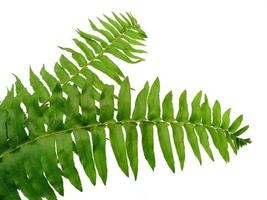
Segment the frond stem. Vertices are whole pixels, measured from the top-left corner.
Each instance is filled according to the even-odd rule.
[[[156,120],[138,120],[128,119],[130,120],[115,121],[113,120],[102,123],[98,123],[90,124],[83,126],[71,128],[63,130],[46,133],[37,137],[36,137],[31,140],[25,142],[12,149],[4,151],[0,156],[0,162],[2,161],[3,157],[14,152],[18,150],[25,145],[33,143],[44,138],[48,137],[65,133],[71,133],[76,130],[87,129],[104,126],[105,128],[109,125],[116,124],[122,124],[133,123],[137,125],[137,124],[144,123],[151,123],[155,125],[155,124],[160,123],[168,123],[168,125],[174,124],[178,124],[182,126],[186,125],[201,126],[207,128],[211,128],[217,130],[221,130],[226,133],[230,134],[229,131],[220,127],[216,127],[212,125],[207,125],[200,123],[192,123],[188,121],[184,122],[179,122],[175,120],[170,121]]]

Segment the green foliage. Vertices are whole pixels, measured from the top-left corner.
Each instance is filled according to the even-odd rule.
[[[187,92],[185,91],[180,95],[178,109],[174,108],[172,91],[168,93],[162,102],[160,96],[160,82],[157,77],[151,87],[146,83],[135,99],[134,109],[131,106],[132,98],[129,78],[124,76],[118,67],[106,54],[112,55],[131,64],[143,60],[135,54],[145,52],[135,48],[136,45],[141,45],[146,36],[133,16],[129,13],[120,16],[113,14],[114,18],[105,16],[106,21],[99,19],[104,28],[99,28],[90,20],[92,29],[104,37],[89,34],[79,30],[78,32],[85,42],[75,39],[73,40],[81,52],[68,48],[61,48],[70,52],[75,64],[65,56],[61,56],[59,61],[55,66],[55,76],[47,72],[43,66],[41,72],[42,80],[30,69],[30,83],[34,92],[29,92],[18,78],[0,105],[0,199],[7,200],[20,200],[18,189],[29,199],[35,200],[45,198],[51,200],[57,199],[54,191],[64,196],[63,177],[69,180],[74,187],[82,192],[82,184],[73,158],[74,154],[78,156],[86,174],[93,185],[96,185],[98,175],[106,185],[108,173],[108,165],[106,153],[106,146],[111,145],[118,166],[126,176],[130,175],[130,168],[136,180],[138,175],[138,141],[141,137],[143,154],[149,165],[153,170],[157,164],[154,151],[154,135],[156,134],[164,157],[169,168],[175,173],[175,159],[176,153],[182,170],[184,168],[185,160],[185,144],[187,140],[198,162],[202,163],[201,147],[213,161],[212,143],[226,163],[230,161],[229,145],[236,154],[239,148],[249,143],[251,139],[242,139],[241,137],[249,126],[240,127],[243,119],[242,115],[230,124],[230,109],[221,116],[221,106],[217,100],[212,109],[209,105],[208,98],[200,92],[194,97],[190,109],[187,102]],[[117,83],[120,89],[118,95],[115,94],[113,85],[105,84],[89,67],[94,68],[107,75]]]
[[[144,46],[143,42],[146,38],[146,34],[140,27],[135,18],[129,13],[119,16],[113,12],[113,18],[105,16],[105,20],[98,19],[104,28],[99,28],[90,20],[91,29],[95,32],[95,35],[87,33],[81,30],[76,30],[80,38],[78,39],[73,39],[76,49],[60,47],[63,51],[67,52],[67,55],[61,55],[59,61],[54,65],[54,70],[56,77],[53,76],[43,67],[40,73],[42,78],[52,92],[58,81],[62,84],[62,89],[65,93],[68,87],[64,87],[70,82],[76,85],[80,88],[84,88],[88,81],[93,81],[93,92],[92,97],[98,101],[100,97],[100,93],[104,86],[104,84],[97,72],[106,76],[119,85],[125,77],[125,76],[121,70],[114,61],[113,57],[128,63],[133,64],[145,60],[138,55],[146,52],[139,48]],[[30,77],[31,84],[33,88],[39,95],[40,100],[43,104],[49,101],[49,93],[37,76],[31,70]]]

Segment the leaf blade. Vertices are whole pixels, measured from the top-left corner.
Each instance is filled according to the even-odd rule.
[[[167,124],[163,122],[164,123],[158,123],[156,124],[158,132],[158,137],[161,149],[164,157],[169,167],[172,171],[174,174],[175,170],[175,166],[174,161],[171,144],[168,128],[168,126]]]
[[[120,124],[109,124],[108,127],[110,131],[110,141],[112,149],[116,159],[119,166],[123,172],[128,178],[129,175],[128,166],[126,149],[126,145],[124,140],[124,136],[122,130],[122,128]]]

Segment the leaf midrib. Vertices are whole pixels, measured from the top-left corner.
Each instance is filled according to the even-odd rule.
[[[146,120],[148,119],[142,120],[138,120],[128,119],[130,120],[113,121],[115,120],[105,122],[103,123],[99,122],[99,123],[90,124],[83,126],[71,128],[63,130],[46,133],[34,138],[31,140],[25,142],[12,149],[7,150],[3,152],[0,156],[0,163],[4,157],[18,150],[22,147],[26,145],[31,144],[37,141],[48,137],[66,133],[71,133],[76,130],[86,129],[90,129],[90,128],[103,126],[106,127],[109,125],[116,124],[120,124],[122,125],[128,123],[133,123],[137,124],[144,123],[151,123],[155,125],[159,123],[167,123],[168,125],[175,124],[179,124],[180,126],[189,125],[197,126],[201,126],[208,129],[209,128],[217,130],[221,130],[229,134],[229,131],[221,127],[217,127],[212,125],[208,125],[200,123],[193,123],[189,121],[184,122],[180,122],[175,120],[165,120],[167,121],[161,120]]]

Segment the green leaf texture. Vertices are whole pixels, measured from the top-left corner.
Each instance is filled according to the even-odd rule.
[[[64,47],[58,47],[67,53],[66,54],[62,54],[54,67],[54,75],[48,72],[44,66],[41,70],[40,73],[42,80],[38,78],[34,72],[30,69],[30,81],[34,90],[38,95],[40,101],[44,104],[50,101],[50,96],[48,90],[53,91],[57,83],[61,83],[63,92],[67,92],[68,89],[67,84],[71,82],[81,89],[89,82],[92,82],[94,92],[91,94],[94,99],[99,100],[100,98],[100,94],[104,86],[104,83],[99,75],[103,75],[109,78],[113,82],[120,85],[125,76],[116,63],[116,60],[120,60],[130,64],[138,63],[144,60],[140,55],[147,52],[143,49],[145,41],[147,37],[145,33],[141,28],[136,19],[129,13],[117,15],[118,14],[113,13],[112,17],[103,16],[103,19],[98,18],[98,24],[95,23],[90,20],[90,33],[78,29],[77,31],[79,38],[73,39],[74,44],[74,48]]]
[[[62,85],[57,83],[50,97],[50,103],[45,107],[38,103],[39,93],[30,94],[18,79],[15,85],[8,93],[1,106],[0,124],[1,128],[0,153],[0,180],[1,186],[0,195],[1,199],[20,199],[18,189],[29,199],[56,199],[55,191],[59,194],[64,195],[63,182],[63,177],[67,178],[74,187],[81,191],[82,187],[81,181],[73,159],[74,154],[77,154],[86,174],[93,185],[95,185],[98,177],[106,184],[108,172],[108,165],[106,153],[106,146],[110,144],[118,166],[125,175],[129,176],[130,168],[136,180],[138,174],[138,140],[141,139],[143,155],[152,169],[156,167],[156,156],[154,152],[154,146],[157,139],[167,166],[175,173],[175,159],[179,160],[180,169],[184,168],[186,154],[185,145],[187,141],[198,162],[202,163],[202,153],[206,152],[207,156],[214,160],[212,149],[217,149],[222,158],[228,163],[230,159],[229,146],[236,153],[239,148],[251,141],[239,137],[247,130],[247,126],[240,128],[243,119],[242,115],[230,124],[230,115],[228,111],[221,117],[221,105],[217,100],[211,110],[207,96],[203,97],[202,91],[194,97],[190,109],[187,102],[187,94],[184,90],[179,99],[179,106],[176,110],[173,103],[171,91],[167,94],[161,104],[160,91],[160,83],[158,77],[150,87],[147,82],[136,98],[134,108],[131,108],[131,87],[128,77],[122,82],[117,100],[114,94],[114,86],[105,84],[100,95],[99,108],[96,105],[95,101],[90,95],[93,91],[93,84],[87,84],[81,91],[75,84],[68,84],[67,96],[63,95]],[[22,110],[22,105],[26,106],[26,111]],[[30,84],[36,84],[34,78]],[[99,109],[99,116],[96,110]]]
[[[211,160],[215,160],[214,149],[226,162],[230,161],[230,147],[235,154],[243,146],[251,142],[249,138],[241,138],[250,126],[241,126],[243,119],[243,115],[238,116],[231,124],[230,109],[223,112],[220,104],[217,100],[213,107],[210,107],[208,97],[199,91],[193,99],[190,107],[187,101],[187,92],[183,91],[179,98],[178,106],[173,101],[173,95],[170,91],[161,101],[159,77],[150,87],[148,81],[133,100],[129,78],[125,76],[115,62],[119,59],[128,63],[137,63],[143,60],[139,55],[145,52],[143,48],[146,35],[136,20],[130,13],[118,14],[113,13],[112,17],[104,16],[97,23],[89,21],[93,34],[80,30],[76,30],[81,38],[73,39],[75,48],[59,47],[68,54],[62,55],[54,67],[54,75],[50,73],[43,67],[40,72],[41,78],[30,68],[30,80],[31,90],[28,90],[17,76],[15,84],[9,89],[6,96],[0,104],[0,199],[7,200],[21,200],[20,191],[27,198],[31,200],[39,200],[43,199],[56,200],[58,195],[64,195],[63,179],[67,179],[79,192],[83,190],[80,176],[74,161],[74,155],[78,157],[81,164],[92,185],[96,185],[99,180],[106,184],[109,166],[106,149],[110,145],[118,166],[127,177],[133,175],[137,180],[139,168],[139,153],[141,148],[143,156],[153,171],[156,167],[155,142],[158,143],[166,163],[172,172],[176,171],[176,161],[182,170],[185,166],[186,152],[191,151],[198,161],[202,163],[202,153],[206,154]],[[114,84],[100,80],[102,74],[110,78]],[[189,147],[188,151],[185,146]]]

